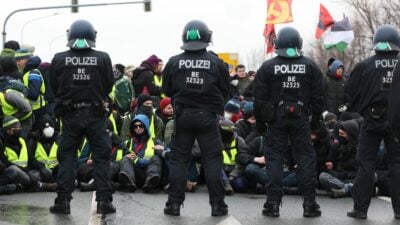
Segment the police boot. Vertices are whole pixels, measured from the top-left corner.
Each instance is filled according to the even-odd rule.
[[[316,217],[321,216],[321,212],[320,207],[317,203],[316,204],[315,197],[311,198],[306,198],[305,196],[304,200],[303,205],[304,212],[303,210],[303,216],[306,217]]]
[[[152,174],[154,175],[149,175],[146,179],[146,180],[143,186],[143,191],[147,193],[149,193],[159,185],[160,180],[160,176],[156,174]]]
[[[262,214],[269,217],[278,217],[280,216],[279,209],[280,202],[279,201],[269,202],[267,201],[264,205],[263,207]]]
[[[176,216],[180,216],[180,204],[174,203],[166,202],[166,205],[164,209],[164,214],[167,215]]]
[[[358,219],[366,219],[367,217],[367,213],[362,211],[357,210],[353,208],[351,211],[347,212],[347,215],[348,217],[352,217]]]
[[[11,194],[15,192],[17,188],[18,187],[14,184],[6,184],[8,185],[0,186],[0,195],[5,194]]]
[[[116,209],[111,202],[112,201],[98,201],[97,204],[97,213],[100,214],[104,214],[115,213],[116,211]]]
[[[224,201],[223,200],[221,201],[216,203],[212,203],[211,206],[211,215],[214,216],[224,216],[228,214],[228,207]]]
[[[70,214],[70,201],[65,199],[60,199],[58,196],[55,200],[55,201],[54,205],[50,207],[50,212],[56,214]]]

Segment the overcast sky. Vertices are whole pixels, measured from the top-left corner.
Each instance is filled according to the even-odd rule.
[[[242,64],[247,64],[247,55],[255,51],[260,51],[264,46],[264,39],[262,35],[266,16],[266,0],[152,0],[152,11],[148,13],[144,12],[142,4],[111,6],[88,7],[79,9],[79,13],[73,14],[67,9],[40,10],[16,13],[8,20],[6,28],[7,40],[16,40],[23,43],[28,43],[36,47],[35,54],[39,55],[43,61],[50,61],[55,52],[66,50],[66,31],[72,22],[78,19],[85,19],[90,21],[98,32],[97,41],[97,49],[108,52],[112,59],[113,63],[132,64],[136,65],[152,54],[156,54],[166,62],[170,56],[180,53],[181,35],[183,27],[189,20],[196,19],[204,20],[213,32],[213,44],[208,49],[218,52],[238,52]],[[340,19],[346,11],[346,5],[339,0],[293,0],[292,8],[294,20],[291,24],[278,25],[277,29],[287,25],[297,27],[305,40],[304,46],[313,41],[316,25],[318,21],[319,3],[323,3],[331,13],[334,19]],[[1,25],[3,24],[6,16],[16,9],[70,4],[71,0],[17,0],[7,1],[3,0],[0,4]],[[124,2],[126,0],[79,0],[80,4]]]

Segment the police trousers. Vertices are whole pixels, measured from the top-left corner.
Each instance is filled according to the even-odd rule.
[[[374,185],[374,176],[379,146],[382,140],[384,141],[388,162],[390,182],[390,191],[392,206],[395,212],[400,212],[400,179],[399,181],[400,173],[400,144],[396,142],[392,133],[382,129],[385,126],[381,126],[371,119],[367,117],[362,125],[358,148],[356,157],[359,167],[352,191],[352,195],[354,203],[354,209],[364,212],[368,211],[369,206]]]
[[[218,119],[215,113],[212,113],[202,109],[185,108],[179,115],[176,115],[175,124],[175,131],[172,137],[172,149],[170,155],[170,169],[169,178],[170,184],[168,202],[176,204],[182,204],[185,198],[185,187],[188,175],[188,170],[192,155],[192,148],[196,138],[201,150],[202,160],[205,170],[205,176],[209,194],[209,200],[210,204],[217,204],[224,201],[225,194],[221,172],[223,168],[222,143],[219,130]]]
[[[283,175],[283,164],[284,152],[288,145],[288,139],[293,150],[294,157],[297,163],[297,176],[300,182],[299,187],[302,192],[304,199],[315,200],[315,189],[317,184],[316,177],[317,173],[316,168],[316,154],[313,148],[310,135],[310,126],[307,118],[278,118],[278,119],[268,124],[268,135],[266,139],[267,147],[265,150],[266,168],[267,173],[270,177],[269,181],[266,183],[267,195],[267,202],[271,204],[279,204],[281,201],[283,193],[282,185]]]
[[[72,199],[72,193],[74,190],[74,183],[76,174],[77,160],[77,151],[80,147],[83,141],[84,137],[86,137],[91,148],[93,164],[93,176],[95,180],[96,201],[112,201],[112,192],[113,192],[109,176],[109,171],[111,159],[111,140],[106,131],[106,116],[98,116],[91,107],[88,107],[72,111],[65,112],[62,119],[62,132],[58,150],[57,158],[59,162],[59,168],[57,180],[58,187],[57,188],[58,198],[68,200],[68,201]]]

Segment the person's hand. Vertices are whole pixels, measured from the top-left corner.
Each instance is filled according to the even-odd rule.
[[[342,113],[343,112],[347,111],[347,106],[345,105],[341,105],[338,107],[338,111]]]
[[[255,163],[263,165],[265,164],[265,157],[263,156],[261,157],[255,157],[254,160]]]
[[[153,148],[157,151],[162,150],[160,151],[164,150],[164,146],[162,145],[155,145]]]
[[[328,170],[332,170],[333,168],[333,163],[329,161],[330,162],[326,162],[325,165]]]
[[[93,160],[92,159],[88,159],[86,162],[87,165],[92,165],[93,164]]]
[[[136,156],[137,157],[135,153],[133,152],[130,153],[124,156],[127,157],[133,160]]]

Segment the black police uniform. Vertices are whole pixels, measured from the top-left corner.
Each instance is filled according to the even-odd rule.
[[[395,68],[395,69],[393,73],[392,88],[389,101],[389,115],[388,113],[389,119],[389,123],[397,141],[398,143],[400,140],[400,122],[399,124],[400,118],[400,64],[398,63]]]
[[[53,59],[49,68],[50,82],[56,96],[56,100],[55,113],[62,117],[62,131],[57,158],[59,162],[57,197],[55,206],[59,203],[69,202],[72,198],[76,173],[77,159],[77,151],[86,137],[92,149],[96,195],[96,201],[98,201],[98,213],[99,211],[99,202],[112,202],[112,188],[108,175],[111,159],[111,146],[110,139],[106,132],[106,120],[105,111],[103,105],[103,101],[107,95],[111,92],[114,80],[111,61],[109,55],[106,53],[94,50],[90,48],[77,49],[71,48],[70,50],[56,54]],[[60,213],[70,213],[67,210]],[[56,208],[55,212],[59,213]]]
[[[315,200],[316,176],[316,155],[311,142],[309,116],[313,114],[313,120],[317,121],[320,119],[324,104],[323,99],[323,93],[322,74],[320,70],[314,62],[298,53],[293,52],[292,56],[283,56],[278,53],[278,56],[264,62],[258,71],[254,83],[254,92],[255,104],[254,108],[258,131],[263,132],[265,128],[265,122],[268,122],[265,156],[267,161],[266,168],[267,172],[271,177],[271,181],[266,184],[267,192],[267,201],[264,207],[263,214],[267,216],[279,216],[279,205],[281,201],[283,193],[282,187],[283,165],[283,159],[284,151],[288,145],[288,137],[296,155],[300,185],[304,198],[303,206],[305,211],[304,216],[320,216],[314,211],[319,211],[319,207]],[[299,51],[299,49],[292,48],[288,51]]]
[[[175,113],[175,129],[171,144],[172,148],[170,159],[170,181],[169,196],[165,213],[171,215],[179,215],[179,208],[185,198],[185,187],[187,175],[187,170],[191,157],[191,149],[196,138],[201,148],[205,171],[206,181],[209,193],[210,203],[214,209],[219,209],[224,208],[222,215],[227,213],[227,207],[224,202],[224,197],[225,193],[221,173],[223,165],[222,151],[222,144],[218,127],[219,119],[217,115],[223,115],[223,111],[224,103],[228,96],[229,92],[229,73],[224,64],[220,59],[206,51],[205,47],[199,50],[187,51],[173,57],[167,63],[163,72],[163,92],[168,96],[172,97]],[[220,215],[221,210],[211,211],[214,216]],[[179,207],[175,211],[171,211],[168,207],[171,206]]]
[[[357,64],[350,76],[348,90],[348,94],[351,98],[350,106],[348,110],[360,113],[364,118],[359,141],[359,147],[357,153],[357,159],[359,166],[358,172],[352,190],[352,195],[354,202],[354,211],[348,215],[354,217],[366,218],[366,214],[368,210],[372,193],[373,193],[375,168],[379,145],[383,139],[386,151],[389,161],[389,172],[391,176],[390,187],[393,207],[395,212],[400,213],[400,182],[398,178],[400,177],[400,149],[399,145],[395,140],[392,132],[389,131],[387,114],[388,100],[393,74],[392,72],[399,59],[397,50],[388,52],[378,52],[373,56]],[[354,212],[359,212],[358,214],[354,214]]]

